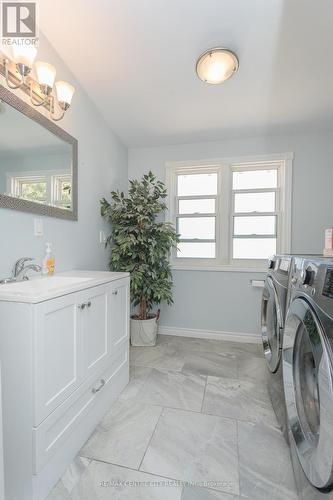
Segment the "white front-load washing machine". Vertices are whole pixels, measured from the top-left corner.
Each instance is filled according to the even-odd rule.
[[[295,480],[299,495],[302,500],[333,500],[333,494],[333,260],[323,259],[303,260],[291,277],[291,284],[290,302],[285,324],[283,340],[283,377],[289,437]]]

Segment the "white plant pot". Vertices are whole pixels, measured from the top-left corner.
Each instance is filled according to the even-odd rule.
[[[132,318],[130,323],[131,345],[134,346],[155,346],[156,342],[158,327],[158,320],[155,314],[154,317],[146,320],[140,320]]]

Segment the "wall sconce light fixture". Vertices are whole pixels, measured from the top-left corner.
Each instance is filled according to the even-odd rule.
[[[64,81],[59,81],[55,82],[56,72],[55,67],[46,62],[38,61],[34,63],[37,53],[37,49],[32,46],[24,46],[20,47],[12,46],[12,58],[10,59],[6,56],[3,63],[6,82],[9,89],[28,88],[30,92],[30,97],[31,103],[35,106],[43,106],[47,108],[51,119],[55,121],[61,120],[70,106],[75,89],[72,85]],[[30,74],[34,66],[37,80],[34,80]],[[57,108],[61,110],[57,114]]]

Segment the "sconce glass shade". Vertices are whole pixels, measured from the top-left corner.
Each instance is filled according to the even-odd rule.
[[[44,62],[38,61],[35,64],[37,78],[39,85],[48,87],[52,89],[54,84],[56,74],[56,70],[55,67],[50,64]]]
[[[63,103],[69,106],[71,103],[73,95],[75,91],[75,88],[67,82],[65,81],[59,81],[55,83],[55,84],[58,102]]]
[[[37,54],[37,49],[33,46],[17,46],[13,45],[12,48],[13,61],[17,64],[19,64],[32,68],[35,58]]]
[[[203,81],[210,84],[220,84],[229,78],[238,70],[239,64],[237,56],[230,50],[222,48],[212,48],[201,55],[197,62],[196,71],[199,78]]]

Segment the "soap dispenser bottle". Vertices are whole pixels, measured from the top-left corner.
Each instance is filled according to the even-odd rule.
[[[46,243],[46,247],[45,258],[44,256],[43,262],[42,271],[44,275],[51,276],[54,274],[55,268],[55,259],[53,255],[52,254],[52,247],[51,243]]]

